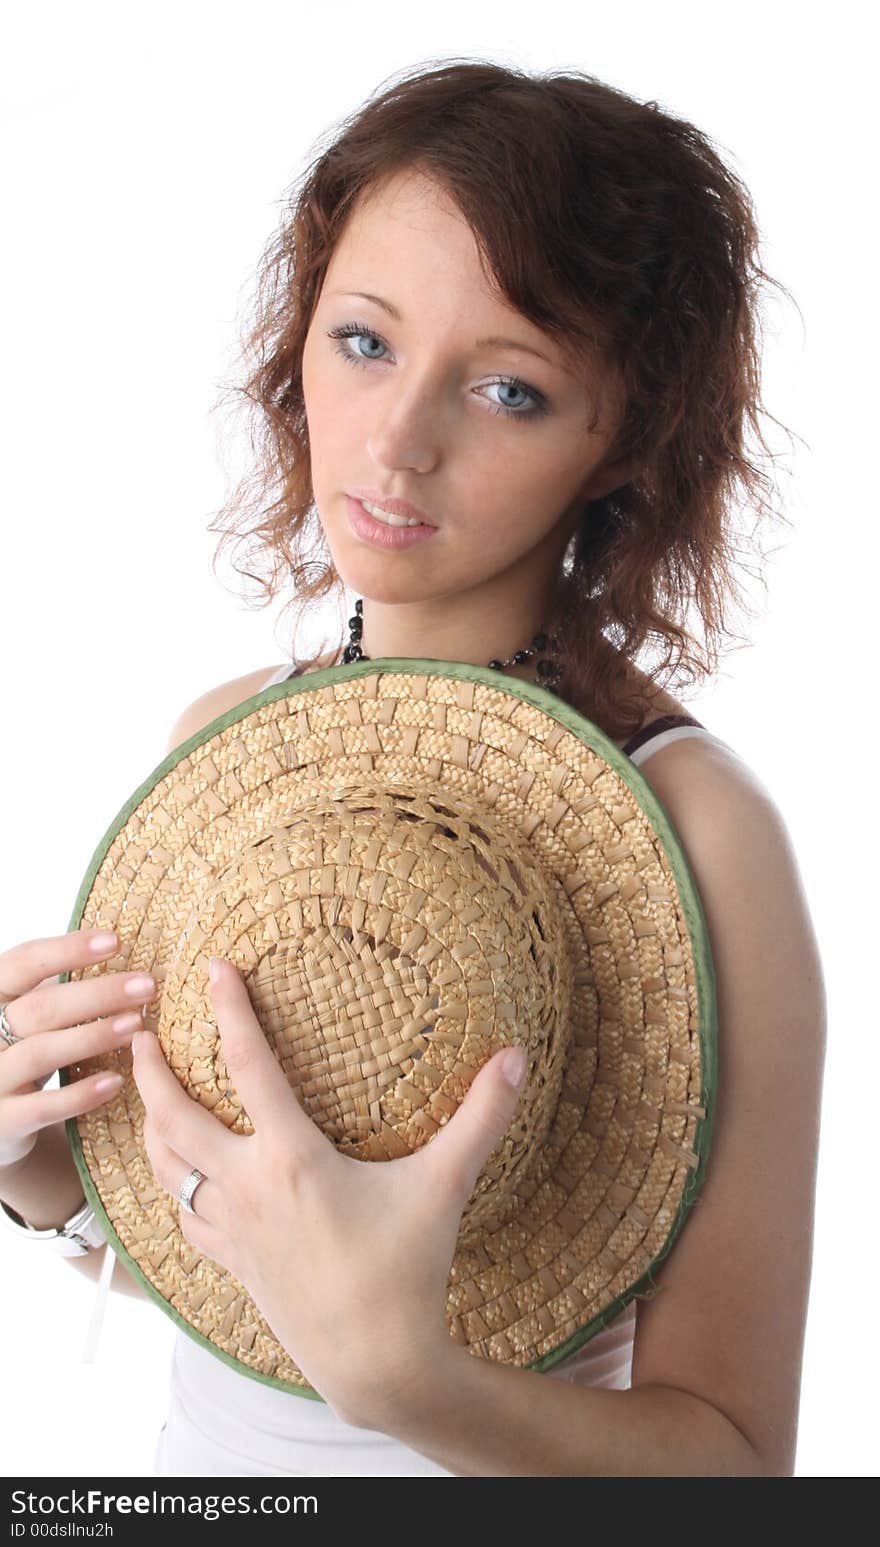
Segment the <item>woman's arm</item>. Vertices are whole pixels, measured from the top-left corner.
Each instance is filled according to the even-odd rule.
[[[357,1415],[358,1426],[382,1429],[460,1475],[793,1475],[800,1380],[811,1265],[814,1200],[826,1031],[824,986],[820,958],[795,858],[784,824],[767,792],[731,752],[695,738],[682,738],[651,758],[650,780],[680,837],[703,903],[715,963],[719,1018],[718,1097],[706,1178],[672,1249],[655,1274],[657,1294],[638,1304],[631,1391],[592,1389],[477,1358],[453,1343],[444,1369],[403,1371],[395,1396],[377,1397],[374,1383]]]
[[[83,1186],[74,1161],[66,1131],[65,1122],[61,1122],[41,1129],[34,1148],[19,1167],[5,1168],[0,1174],[0,1196],[37,1229],[59,1227],[64,1220],[70,1217],[84,1200]],[[80,1274],[98,1280],[107,1246],[92,1249],[80,1256],[65,1257],[61,1260],[74,1266]],[[118,1266],[111,1281],[113,1287],[120,1291],[146,1300],[150,1298],[123,1266]],[[42,1243],[25,1243],[22,1249],[40,1252]]]
[[[443,1368],[426,1373],[405,1392],[398,1392],[390,1409],[373,1409],[372,1420],[357,1427],[382,1430],[459,1476],[765,1476],[764,1464],[748,1440],[718,1408],[687,1392],[659,1385],[616,1391],[571,1384],[539,1373],[479,1359],[453,1343]]]

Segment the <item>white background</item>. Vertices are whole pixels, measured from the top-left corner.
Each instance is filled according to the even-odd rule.
[[[439,57],[480,56],[533,70],[579,68],[697,123],[743,177],[757,204],[766,264],[800,306],[776,309],[764,351],[766,403],[801,441],[778,442],[789,530],[768,566],[769,599],[746,647],[728,656],[721,676],[689,701],[692,711],[748,761],[779,804],[794,842],[826,966],[829,1024],[813,1277],[804,1364],[797,1474],[862,1475],[876,1472],[877,1341],[871,1292],[876,1273],[876,847],[874,643],[877,504],[869,452],[877,437],[873,79],[860,8],[739,3],[732,11],[695,4],[443,4],[250,4],[45,4],[7,9],[2,38],[4,457],[2,567],[3,727],[3,944],[65,931],[84,872],[109,821],[164,754],[168,730],[182,708],[212,685],[288,657],[273,610],[246,606],[233,571],[209,572],[217,536],[206,531],[244,446],[219,453],[216,402],[237,345],[237,315],[286,191],[319,138],[397,70]],[[148,1474],[162,1420],[174,1326],[157,1307],[112,1293],[95,1364],[79,1362],[96,1287],[50,1253],[0,1231],[3,1474]]]

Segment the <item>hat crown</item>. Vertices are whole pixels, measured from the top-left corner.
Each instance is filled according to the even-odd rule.
[[[341,1152],[361,1160],[395,1159],[422,1147],[452,1116],[482,1065],[505,1045],[522,1045],[530,1057],[516,1117],[482,1171],[461,1220],[461,1245],[499,1227],[521,1203],[518,1192],[546,1141],[557,1107],[568,1052],[575,967],[553,885],[529,857],[517,832],[460,798],[453,808],[441,789],[419,791],[357,782],[310,800],[244,846],[201,890],[183,926],[163,987],[157,1029],[169,1062],[190,1093],[235,1131],[250,1133],[253,1126],[230,1081],[212,1014],[206,971],[209,955],[227,956],[241,973],[264,1032],[306,1112]]]

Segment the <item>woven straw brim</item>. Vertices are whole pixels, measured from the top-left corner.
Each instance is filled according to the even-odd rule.
[[[70,978],[136,969],[152,972],[160,989],[148,1015],[171,1067],[189,1093],[235,1132],[253,1132],[224,1065],[206,977],[211,954],[231,960],[243,976],[260,1023],[307,1113],[342,1150],[365,1160],[393,1159],[427,1143],[456,1110],[479,1068],[506,1043],[527,1046],[530,1066],[515,1118],[481,1174],[463,1218],[447,1291],[449,1335],[478,1356],[543,1370],[574,1352],[652,1283],[652,1272],[669,1250],[703,1179],[715,1093],[715,981],[704,915],[684,854],[664,809],[636,768],[595,725],[538,686],[464,664],[391,658],[334,668],[275,684],[210,724],[163,760],[123,807],[91,858],[69,928],[116,928],[120,953]],[[155,1180],[143,1142],[143,1107],[125,1048],[76,1066],[76,1076],[111,1067],[125,1076],[119,1095],[66,1125],[83,1184],[115,1251],[177,1324],[236,1369],[286,1390],[317,1396],[240,1282],[189,1244],[179,1228],[179,1204]]]

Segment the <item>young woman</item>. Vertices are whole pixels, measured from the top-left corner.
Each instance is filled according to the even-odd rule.
[[[711,674],[735,587],[733,521],[740,502],[769,515],[766,477],[748,457],[748,433],[760,436],[757,232],[748,194],[697,128],[584,75],[534,76],[481,62],[413,72],[364,106],[312,165],[264,262],[261,309],[251,341],[260,358],[245,387],[266,434],[259,479],[231,503],[227,536],[242,535],[268,560],[267,601],[292,574],[297,610],[331,595],[347,604],[330,647],[215,687],[186,709],[172,729],[168,750],[269,683],[361,654],[471,662],[535,681],[539,658],[554,661],[553,689],[599,725],[641,768],[676,826],[701,893],[715,961],[720,1022],[719,1093],[711,1163],[698,1205],[659,1274],[664,1292],[629,1309],[547,1378],[426,1342],[406,1369],[340,1372],[325,1404],[301,1399],[243,1377],[181,1333],[176,1342],[169,1416],[156,1457],[159,1472],[177,1475],[790,1475],[794,1468],[800,1374],[809,1285],[825,1022],[822,965],[783,817],[748,766],[659,683],[670,667],[689,680]],[[93,1076],[48,1093],[37,1082],[129,1034],[125,974],[58,986],[53,976],[93,959],[80,932],[12,947],[0,956],[0,994],[15,1041],[0,1043],[0,1196],[37,1227],[59,1223],[82,1197],[63,1121],[106,1100]],[[155,1050],[138,1054],[145,1102],[161,1078]],[[363,601],[348,647],[342,623],[352,595]],[[635,663],[650,641],[667,647],[646,671]],[[70,1260],[97,1275],[103,1250]],[[702,641],[684,627],[689,604],[700,621]],[[120,1272],[117,1287],[141,1292]]]

